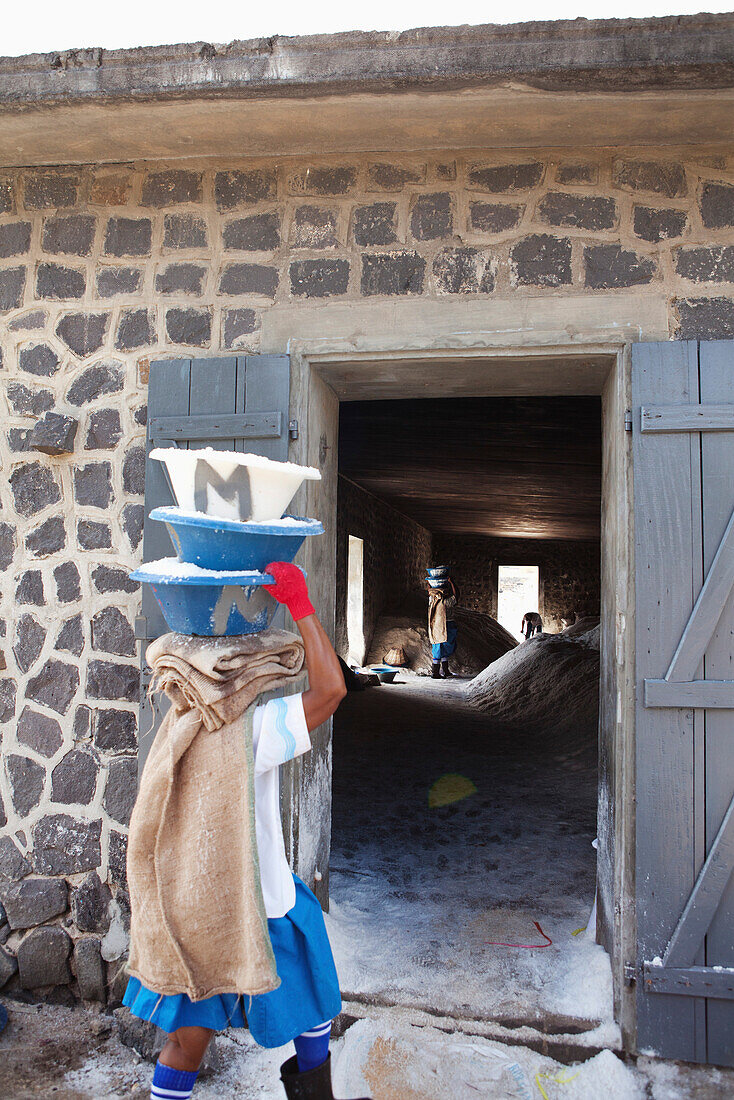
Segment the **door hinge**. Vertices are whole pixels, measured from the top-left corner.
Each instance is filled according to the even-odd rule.
[[[624,964],[623,970],[625,983],[628,985],[632,985],[636,983],[637,979],[637,966],[632,963]]]
[[[289,438],[292,440],[297,440],[299,437],[299,424],[298,419],[289,419]]]
[[[633,430],[632,412],[631,410],[626,410],[625,413],[624,423],[624,427],[625,431],[630,432]]]

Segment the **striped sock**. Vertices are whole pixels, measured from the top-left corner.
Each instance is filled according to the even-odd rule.
[[[190,1100],[196,1079],[198,1075],[198,1071],[191,1072],[174,1069],[158,1061],[155,1067],[151,1090],[151,1100]]]
[[[324,1063],[328,1055],[331,1030],[331,1021],[327,1021],[295,1038],[294,1042],[296,1050],[299,1071],[303,1073],[316,1068]]]

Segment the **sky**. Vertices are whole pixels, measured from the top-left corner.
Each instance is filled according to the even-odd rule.
[[[341,2],[305,2],[301,0],[280,0],[276,3],[245,4],[240,0],[217,0],[207,4],[197,0],[126,0],[125,4],[99,0],[71,0],[70,4],[55,0],[37,0],[32,4],[7,4],[0,27],[0,57],[99,46],[109,49],[200,41],[224,43],[234,40],[279,35],[300,35],[355,30],[401,30],[418,27],[469,24],[522,22],[548,19],[645,17],[734,10],[734,0],[615,0],[517,0],[510,6],[470,0],[454,0],[450,5],[436,0],[372,0],[358,5]]]

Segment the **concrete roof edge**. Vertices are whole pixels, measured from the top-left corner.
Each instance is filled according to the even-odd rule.
[[[248,97],[343,94],[354,92],[460,87],[518,82],[552,90],[650,90],[670,88],[734,87],[734,13],[704,14],[641,19],[567,20],[500,25],[422,28],[401,32],[347,32],[330,35],[264,38],[219,45],[199,43],[117,50],[94,48],[0,59],[0,110],[25,110],[62,103],[147,99]]]

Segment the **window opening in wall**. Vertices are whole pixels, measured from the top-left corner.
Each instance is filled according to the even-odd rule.
[[[522,637],[521,629],[523,618],[526,613],[539,613],[539,566],[521,566],[498,566],[498,622],[520,641]]]
[[[351,534],[348,539],[347,584],[347,635],[349,664],[359,666],[363,663],[365,646],[364,629],[364,549],[363,540]]]

